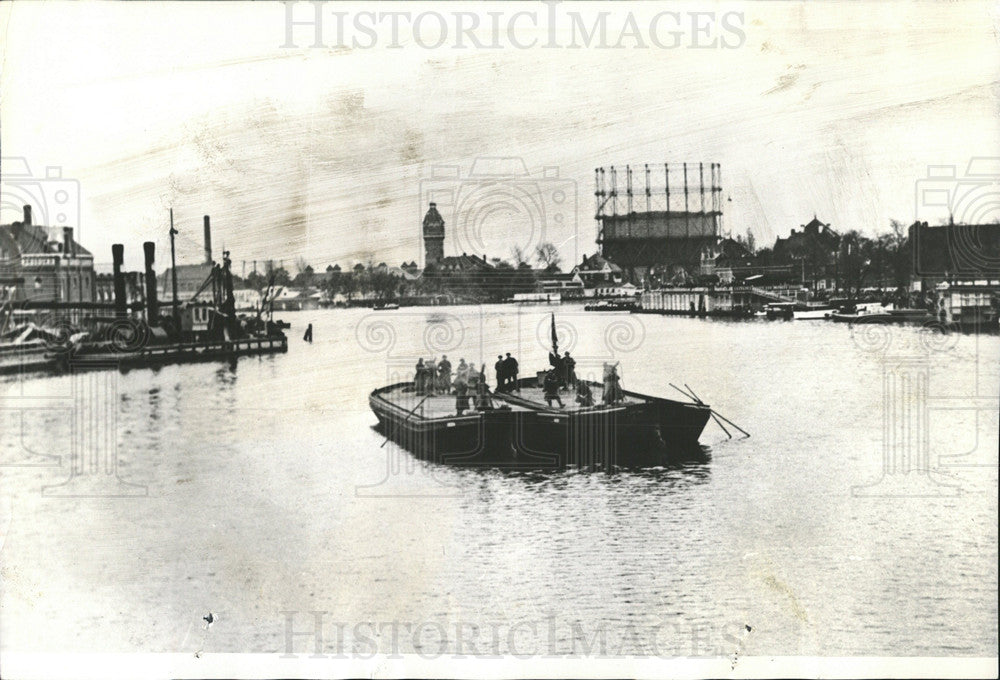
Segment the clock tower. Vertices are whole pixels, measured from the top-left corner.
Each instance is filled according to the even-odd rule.
[[[430,202],[428,211],[423,219],[423,236],[425,252],[424,267],[438,263],[444,258],[443,246],[445,234],[445,223],[436,207],[436,203]]]

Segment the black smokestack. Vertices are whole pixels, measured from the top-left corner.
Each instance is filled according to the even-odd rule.
[[[122,270],[124,258],[124,248],[122,244],[113,244],[112,248],[113,262],[114,296],[115,317],[123,318],[127,315],[126,288],[125,279]]]
[[[204,215],[204,239],[205,263],[210,265],[213,263],[212,254],[210,219],[208,215]]]
[[[155,323],[159,316],[156,281],[156,275],[153,268],[155,260],[155,243],[147,241],[143,243],[144,254],[145,258],[145,275],[147,310],[147,323],[151,325]]]
[[[30,205],[23,205],[23,224],[27,226],[32,224],[32,209]]]
[[[73,237],[73,229],[70,227],[63,227],[64,245],[64,254],[71,256],[75,255]]]

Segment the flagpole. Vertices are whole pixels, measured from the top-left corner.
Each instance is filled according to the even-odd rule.
[[[551,336],[553,352],[554,355],[558,356],[558,348],[556,327],[555,323],[554,312],[551,312]]]

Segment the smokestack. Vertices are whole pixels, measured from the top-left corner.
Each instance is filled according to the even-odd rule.
[[[146,291],[147,313],[147,324],[153,325],[159,317],[156,281],[156,275],[153,268],[155,260],[155,243],[147,241],[143,243],[144,254],[145,258],[145,275]]]
[[[112,244],[113,266],[114,292],[114,300],[115,316],[119,318],[124,318],[127,314],[126,291],[125,279],[122,270],[124,248],[122,244]]]
[[[213,263],[212,254],[211,232],[210,223],[210,217],[206,214],[204,217],[204,240],[205,264],[211,265]]]
[[[63,227],[64,245],[64,255],[71,256],[75,255],[73,241],[73,229],[70,227]]]
[[[30,205],[23,205],[23,224],[27,226],[32,224],[32,209]]]

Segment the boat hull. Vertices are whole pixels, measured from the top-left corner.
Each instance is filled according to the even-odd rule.
[[[383,397],[384,392],[377,390],[370,395],[370,405],[379,420],[379,429],[386,437],[424,460],[453,465],[521,469],[559,469],[569,467],[597,469],[661,466],[705,458],[705,453],[697,441],[710,416],[710,409],[705,405],[690,404],[626,393],[641,400],[637,403],[570,411],[543,408],[514,394],[496,395],[507,404],[492,410],[460,416],[424,419]],[[387,391],[400,387],[395,385],[381,389]]]

